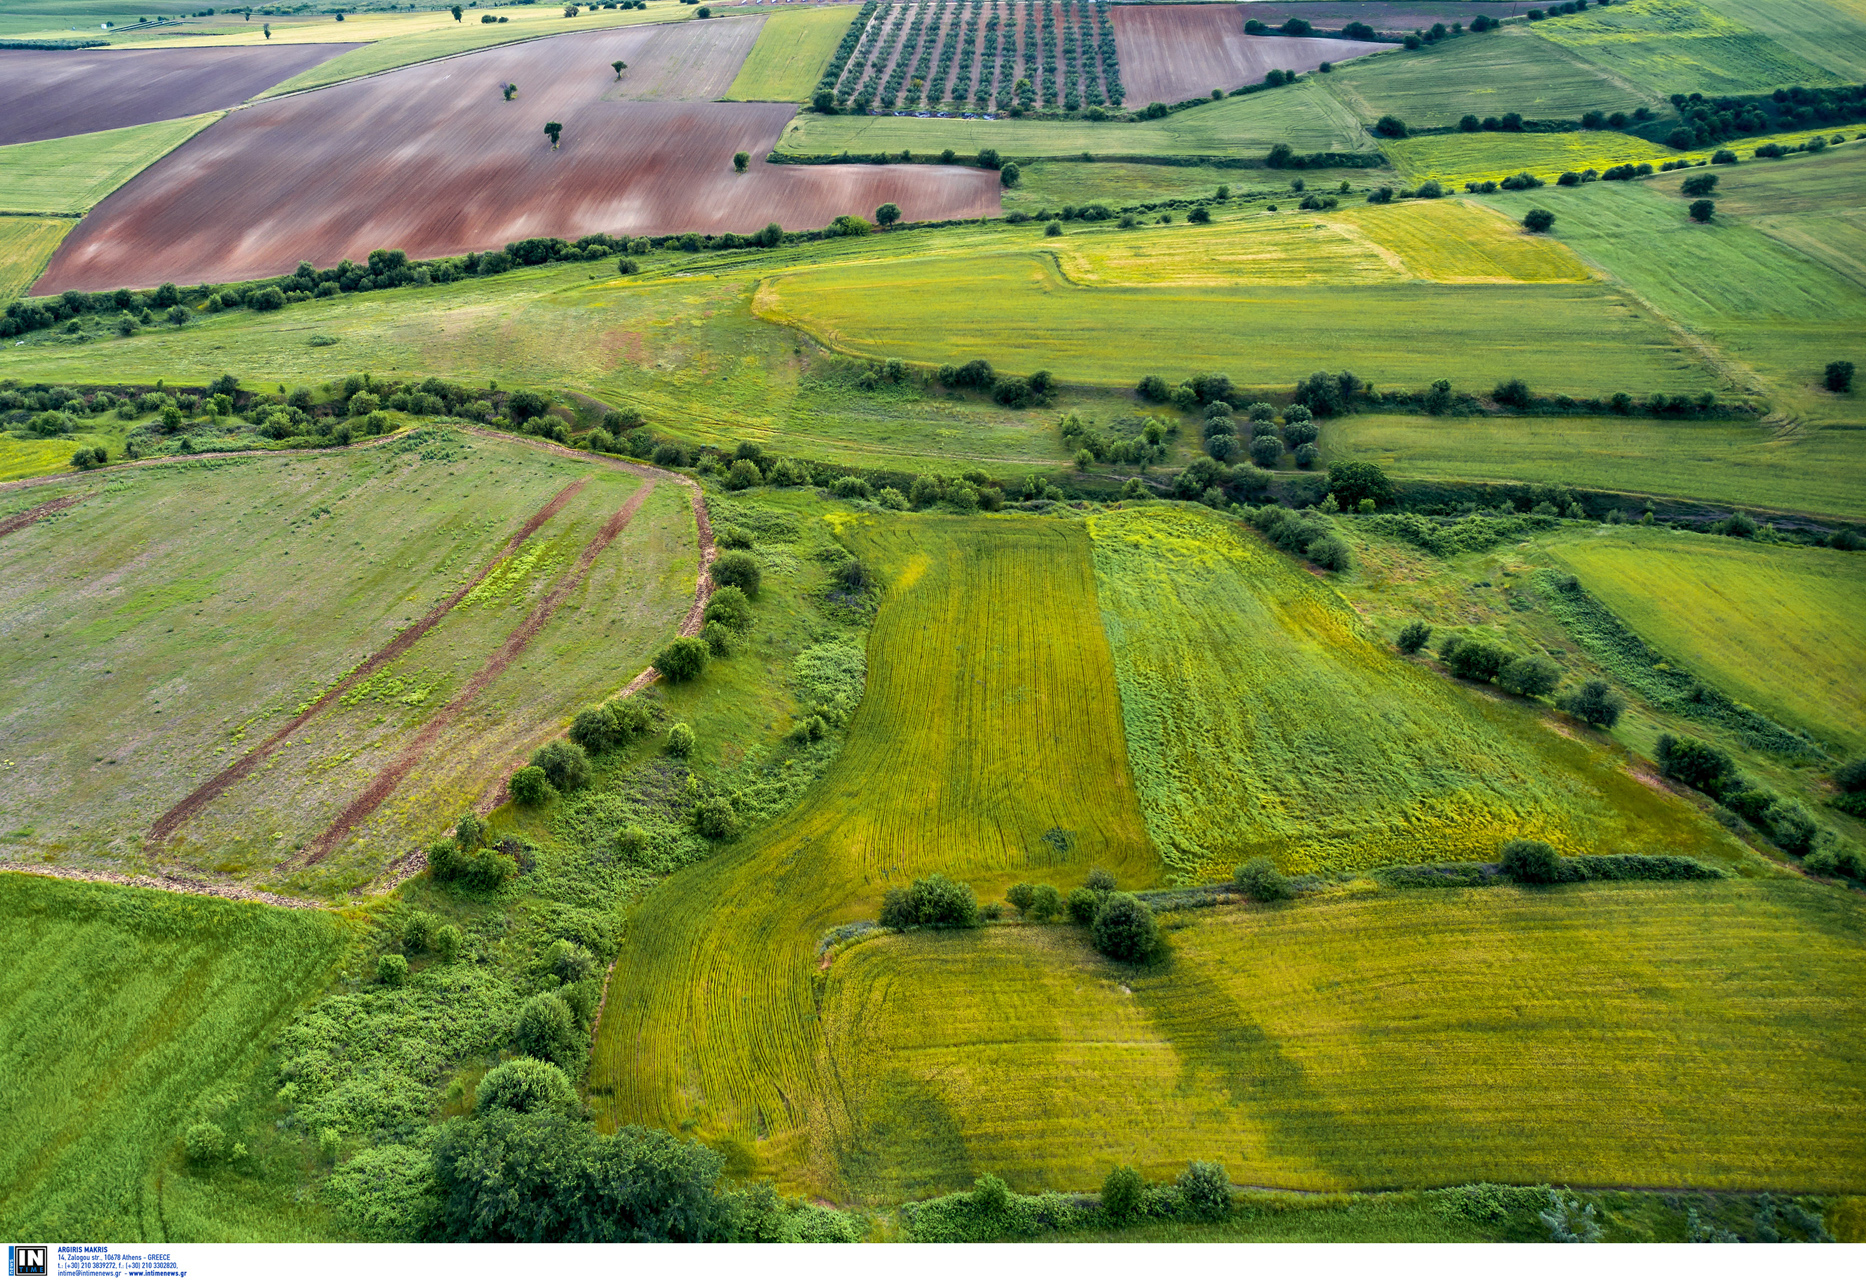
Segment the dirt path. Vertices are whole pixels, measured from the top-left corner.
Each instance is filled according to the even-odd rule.
[[[0,521],[0,536],[6,536],[27,527],[42,518],[70,508],[87,498],[90,494],[76,494],[50,500]]]
[[[569,595],[582,585],[599,554],[624,530],[655,487],[652,480],[637,489],[587,545],[573,568],[540,600],[529,615],[451,701],[416,734],[397,756],[309,847],[302,860],[304,866],[317,863],[384,802],[426,756],[443,730],[527,648]],[[298,861],[295,857],[280,866],[289,866]]]
[[[500,551],[485,564],[473,578],[335,684],[307,708],[227,768],[194,791],[158,819],[150,830],[149,843],[161,845],[219,795],[251,772],[277,746],[353,686],[405,652],[443,618],[502,561],[508,557],[587,484],[587,477],[572,481],[529,518]]]

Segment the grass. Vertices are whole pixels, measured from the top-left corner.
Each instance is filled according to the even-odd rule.
[[[999,119],[995,121],[879,116],[799,114],[783,131],[774,150],[783,154],[806,155],[911,150],[917,155],[936,154],[948,147],[967,157],[988,146],[1011,158],[1090,154],[1107,157],[1146,155],[1228,158],[1244,153],[1262,153],[1280,141],[1300,152],[1356,152],[1373,150],[1373,140],[1346,109],[1311,81],[1297,86],[1231,99],[1175,113],[1159,120],[1131,122],[1056,121]]]
[[[1512,25],[1490,33],[1457,39],[1438,47],[1388,53],[1344,63],[1320,81],[1367,123],[1391,113],[1415,128],[1453,126],[1464,114],[1499,117],[1513,111],[1529,119],[1576,119],[1589,110],[1631,110],[1638,105],[1660,106],[1660,95],[1635,91],[1559,45],[1541,39],[1529,27]]]
[[[1590,278],[1587,268],[1565,245],[1550,237],[1528,234],[1517,220],[1495,216],[1494,211],[1473,202],[1457,200],[1433,204],[1421,202],[1387,206],[1351,206],[1330,219],[1359,231],[1415,278],[1446,284],[1509,283],[1537,284],[1582,282]]]
[[[196,116],[71,137],[0,146],[0,212],[81,215],[134,176],[219,119],[223,112],[210,112]]]
[[[179,1163],[182,1133],[197,1120],[212,1120],[259,1151],[267,1135],[244,1129],[234,1087],[286,1020],[322,987],[348,944],[350,930],[338,916],[133,889],[0,874],[0,913],[12,941],[0,973],[0,1009],[7,1032],[3,1091],[11,1138],[0,1161],[0,1214],[22,1234],[58,1239],[162,1240],[182,1224],[168,1218],[166,1166]],[[289,1205],[290,1217],[316,1219],[315,1205]]]
[[[1697,498],[1708,502],[1866,519],[1866,452],[1851,432],[1786,431],[1756,424],[1725,422],[1682,423],[1622,417],[1439,418],[1410,415],[1352,415],[1328,420],[1319,441],[1325,462],[1354,459],[1374,461],[1396,478],[1521,481],[1588,487],[1610,491]],[[1463,389],[1488,390],[1481,382]]]
[[[1175,919],[1166,960],[1140,970],[1103,961],[1072,926],[994,928],[972,935],[913,934],[859,944],[832,966],[822,1008],[827,1039],[861,1132],[875,1151],[871,1185],[892,1192],[959,1188],[988,1168],[1020,1190],[1095,1187],[1117,1162],[1169,1180],[1192,1158],[1222,1160],[1234,1182],[1315,1190],[1441,1186],[1476,1180],[1674,1187],[1858,1190],[1862,1116],[1852,1064],[1864,1049],[1857,985],[1861,908],[1856,899],[1805,883],[1777,881],[1552,889],[1341,892],[1281,909],[1221,908]]]
[[[1698,92],[1708,95],[1757,93],[1794,85],[1840,84],[1845,80],[1721,11],[1696,0],[1628,0],[1623,4],[1536,24],[1535,33],[1582,56],[1612,74],[1657,95]]]
[[[1850,12],[1845,0],[1838,4],[1825,0],[1702,0],[1712,10],[1759,33],[1791,53],[1850,83],[1866,82],[1866,28],[1856,5]]]
[[[1735,539],[1689,536],[1628,526],[1550,545],[1551,554],[1649,643],[1682,661],[1699,678],[1786,724],[1807,729],[1844,757],[1866,749],[1866,695],[1855,675],[1866,663],[1866,567],[1858,557],[1832,550],[1759,545]]]
[[[22,295],[44,267],[53,251],[76,223],[67,219],[19,217],[0,217],[0,301]]]
[[[0,665],[9,704],[12,777],[0,802],[5,855],[74,865],[143,865],[142,837],[156,816],[234,760],[485,565],[519,525],[573,479],[589,477],[585,488],[494,575],[397,661],[312,720],[261,767],[195,818],[163,857],[199,873],[261,878],[317,835],[412,735],[447,703],[574,561],[592,534],[638,485],[633,478],[521,445],[435,433],[311,457],[183,461],[75,481],[92,495],[72,509],[0,542],[12,634],[38,637]],[[330,893],[366,882],[465,808],[521,744],[626,682],[677,624],[692,590],[692,528],[683,503],[663,485],[517,663],[474,700],[359,836],[292,883],[296,892]]]
[[[1487,860],[1510,838],[1536,838],[1572,853],[1686,853],[1724,862],[1748,861],[1741,847],[1687,804],[1634,778],[1615,755],[1539,724],[1541,706],[1456,682],[1397,656],[1336,593],[1239,524],[1191,509],[1162,508],[1091,517],[1098,590],[1120,690],[1129,753],[1149,830],[1170,867],[1193,884],[1222,879],[1249,857],[1269,856],[1288,872],[1338,873],[1416,861]]]
[[[1018,185],[1004,190],[1001,201],[1006,211],[1060,210],[1065,205],[1080,206],[1099,201],[1114,207],[1134,203],[1212,197],[1219,185],[1228,185],[1235,194],[1261,178],[1262,174],[1213,166],[1110,162],[1089,163],[1059,158],[1023,164]]]
[[[1725,213],[1743,217],[1752,226],[1794,250],[1816,260],[1861,287],[1866,287],[1866,204],[1860,194],[1866,181],[1866,147],[1848,145],[1813,156],[1796,156],[1789,162],[1759,162],[1724,168],[1716,194],[1717,206]]]
[[[845,6],[778,11],[766,17],[756,42],[725,97],[733,101],[803,101],[809,98],[854,17],[855,9]]]
[[[726,1149],[735,1168],[818,1188],[865,1185],[860,1152],[844,1149],[834,1062],[826,1058],[812,997],[811,974],[818,940],[830,927],[874,917],[884,890],[938,870],[970,882],[989,900],[1026,877],[1063,882],[1096,864],[1108,867],[1126,884],[1148,884],[1158,872],[1129,780],[1110,659],[1096,612],[1088,538],[1081,525],[1057,520],[932,517],[844,519],[843,540],[887,585],[868,642],[868,686],[836,761],[797,811],[668,881],[633,912],[597,1038],[590,1093],[601,1123],[644,1122],[693,1131]]]
[[[1410,138],[1383,144],[1394,163],[1410,181],[1434,178],[1458,188],[1468,181],[1499,180],[1526,171],[1551,184],[1565,171],[1605,170],[1616,165],[1647,163],[1657,169],[1661,164],[1682,159],[1707,164],[1718,149],[1733,149],[1746,164],[1764,140],[1793,146],[1817,136],[1832,137],[1835,130],[1794,131],[1681,152],[1636,136],[1602,130],[1549,134],[1489,132],[1449,134]],[[1538,198],[1544,202],[1561,196],[1561,191],[1543,192]]]

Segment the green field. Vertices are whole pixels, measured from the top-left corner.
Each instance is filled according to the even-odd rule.
[[[1789,86],[1835,84],[1857,77],[1836,75],[1746,25],[1735,15],[1749,11],[1750,5],[1714,5],[1696,0],[1626,0],[1613,6],[1535,24],[1536,34],[1576,53],[1615,75],[1656,95],[1699,92],[1709,95],[1759,93]]]
[[[1500,180],[1525,170],[1551,184],[1565,171],[1603,170],[1619,164],[1649,163],[1655,170],[1666,161],[1688,160],[1696,164],[1708,163],[1723,144],[1682,152],[1637,136],[1602,130],[1548,134],[1510,133],[1444,134],[1393,141],[1382,144],[1396,166],[1411,180],[1433,177],[1456,188],[1472,180]],[[1792,147],[1815,137],[1831,138],[1838,135],[1829,129],[1770,134],[1768,140]],[[1760,139],[1750,139],[1728,145],[1747,163]],[[1558,198],[1559,192],[1544,195],[1543,199]]]
[[[1539,838],[1573,853],[1687,853],[1721,861],[1742,861],[1745,851],[1693,808],[1631,776],[1612,755],[1547,728],[1533,704],[1483,696],[1394,655],[1334,592],[1238,523],[1180,508],[1092,516],[1098,590],[1119,684],[1129,753],[1150,833],[1169,865],[1195,883],[1221,879],[1249,857],[1268,856],[1289,872],[1340,872],[1417,861],[1486,859],[1509,838]]]
[[[1734,539],[1698,537],[1629,527],[1601,530],[1596,537],[1550,544],[1551,554],[1652,646],[1684,662],[1699,678],[1788,725],[1807,729],[1844,757],[1866,749],[1866,692],[1857,676],[1866,668],[1866,565],[1858,556],[1826,549],[1769,547]]]
[[[1660,106],[1660,96],[1635,90],[1562,47],[1541,39],[1528,26],[1513,26],[1416,51],[1400,51],[1342,64],[1320,81],[1368,123],[1390,113],[1416,128],[1452,126],[1465,114],[1499,117],[1513,111],[1529,119],[1576,119],[1590,110],[1631,112],[1637,105]]]
[[[23,217],[0,217],[0,300],[7,300],[23,294],[44,267],[56,247],[75,225],[72,220]]]
[[[38,213],[80,215],[156,161],[220,118],[221,111],[191,117],[75,136],[0,147],[0,213]]]
[[[953,1189],[992,1169],[1018,1189],[1091,1188],[1118,1162],[1170,1179],[1188,1158],[1219,1159],[1241,1184],[1314,1189],[1441,1186],[1476,1180],[1584,1185],[1859,1190],[1863,1098],[1853,1065],[1862,1053],[1860,904],[1817,887],[1774,879],[1763,883],[1341,893],[1279,909],[1232,907],[1180,916],[1165,960],[1139,969],[1102,960],[1072,926],[1008,926],[971,934],[912,934],[859,944],[831,967],[822,1021],[865,1154],[864,1181],[883,1197]]]
[[[845,522],[844,541],[887,585],[868,645],[868,686],[839,757],[796,812],[672,879],[634,911],[613,976],[589,1082],[600,1123],[640,1122],[689,1128],[733,1151],[734,1166],[824,1190],[862,1183],[841,1146],[844,1122],[811,997],[812,954],[825,929],[874,916],[884,890],[937,870],[971,881],[988,900],[1023,878],[1065,881],[1101,864],[1127,884],[1149,884],[1158,873],[1129,777],[1108,650],[1096,611],[1088,536],[1079,524],[1011,518],[933,517]]]
[[[1374,141],[1349,111],[1310,79],[1302,85],[1231,99],[1178,112],[1158,120],[1130,122],[1050,121],[999,118],[995,121],[801,113],[784,128],[775,149],[781,154],[806,155],[909,150],[927,156],[950,147],[964,157],[988,146],[1011,158],[1091,154],[1098,156],[1187,155],[1224,158],[1265,152],[1280,141],[1300,152],[1357,152],[1374,150]]]
[[[12,645],[0,669],[9,707],[9,754],[18,772],[0,800],[4,855],[80,865],[142,864],[144,835],[158,815],[235,760],[488,564],[525,520],[573,481],[584,487],[412,648],[295,732],[261,767],[194,818],[161,857],[199,871],[259,878],[306,846],[462,688],[572,566],[592,536],[640,486],[633,477],[519,444],[436,432],[310,457],[181,461],[71,483],[91,495],[72,509],[0,541],[9,631],[42,642]],[[587,702],[623,686],[675,628],[693,589],[693,531],[683,494],[661,485],[519,659],[467,705],[370,823],[296,884],[317,894],[364,883],[471,803],[511,756]]]
[[[1431,416],[1358,414],[1328,420],[1319,441],[1325,461],[1356,459],[1375,462],[1396,477],[1477,481],[1505,479],[1696,499],[1760,508],[1866,519],[1866,445],[1851,431],[1810,432],[1733,422],[1684,423],[1621,417],[1439,418]]]
[[[1744,217],[1749,224],[1792,249],[1815,259],[1860,287],[1866,288],[1866,157],[1866,147],[1848,145],[1817,156],[1798,156],[1789,162],[1762,162],[1740,165],[1723,173],[1716,194],[1720,210]]]
[[[210,1119],[255,1151],[243,1174],[264,1158],[265,1131],[247,1127],[241,1079],[283,1024],[323,986],[348,944],[350,931],[341,917],[98,884],[74,884],[25,875],[0,874],[0,916],[12,941],[0,969],[0,1010],[6,1045],[0,1083],[11,1137],[0,1160],[0,1215],[18,1234],[68,1240],[165,1240],[189,1225],[169,1218],[163,1168],[180,1157],[182,1133],[194,1122]],[[231,1197],[217,1205],[211,1230],[229,1233],[258,1206]],[[315,1205],[299,1205],[296,1214],[316,1213]]]
[[[832,6],[780,11],[766,17],[756,43],[725,97],[732,101],[802,101],[808,99],[854,18],[854,6]]]

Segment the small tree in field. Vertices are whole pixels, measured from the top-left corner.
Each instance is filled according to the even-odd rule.
[[[1158,927],[1151,910],[1144,902],[1130,894],[1115,893],[1107,896],[1092,925],[1092,937],[1095,945],[1102,953],[1118,960],[1137,962],[1145,960],[1159,947]]]
[[[692,637],[682,637],[673,641],[654,658],[654,667],[671,683],[682,683],[696,678],[703,672],[710,653],[704,642]]]
[[[1399,651],[1409,655],[1418,653],[1430,640],[1433,628],[1423,622],[1415,620],[1402,629],[1397,641]]]
[[[1293,894],[1287,879],[1268,857],[1256,857],[1237,867],[1234,872],[1233,882],[1238,890],[1254,901],[1267,903],[1287,900]]]
[[[897,204],[889,202],[878,207],[875,212],[875,222],[884,229],[889,228],[901,218],[901,211]]]
[[[1500,851],[1499,869],[1503,874],[1520,883],[1547,884],[1557,882],[1561,873],[1561,859],[1554,849],[1543,841],[1515,840],[1505,844]]]
[[[1579,689],[1558,699],[1557,704],[1561,710],[1591,725],[1602,728],[1612,728],[1625,710],[1626,702],[1603,680],[1595,679],[1584,682]]]
[[[1689,215],[1696,223],[1707,223],[1712,219],[1715,209],[1715,203],[1708,199],[1701,199],[1692,202],[1688,208]]]
[[[733,163],[736,172],[743,173],[747,171],[750,157],[748,152],[741,151],[734,154]]]
[[[508,82],[502,86],[503,97],[505,101],[511,101],[517,92],[517,87],[515,83]]]
[[[1550,211],[1540,208],[1531,208],[1524,216],[1522,221],[1525,228],[1531,232],[1539,234],[1547,232],[1555,220],[1555,215]]]
[[[560,143],[563,126],[560,122],[552,122],[545,123],[543,130],[550,138],[553,149],[557,149]]]
[[[450,7],[450,12],[457,23],[463,21],[463,8],[460,4],[455,4]]]
[[[627,69],[627,65],[625,61],[617,59],[610,64],[615,73],[616,79],[619,83],[623,71]]]
[[[1855,368],[1852,362],[1842,360],[1831,362],[1826,366],[1824,378],[1826,390],[1836,393],[1845,393],[1851,389]]]
[[[522,806],[533,806],[544,803],[552,794],[552,789],[542,768],[530,764],[516,771],[510,779],[509,788],[513,800]]]

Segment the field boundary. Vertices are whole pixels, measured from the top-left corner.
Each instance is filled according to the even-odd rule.
[[[102,883],[234,901],[240,901],[296,910],[328,910],[325,905],[305,899],[232,885],[223,885],[156,872],[141,874],[72,868],[55,868],[11,861],[0,861],[0,873],[10,873],[62,880]]]

